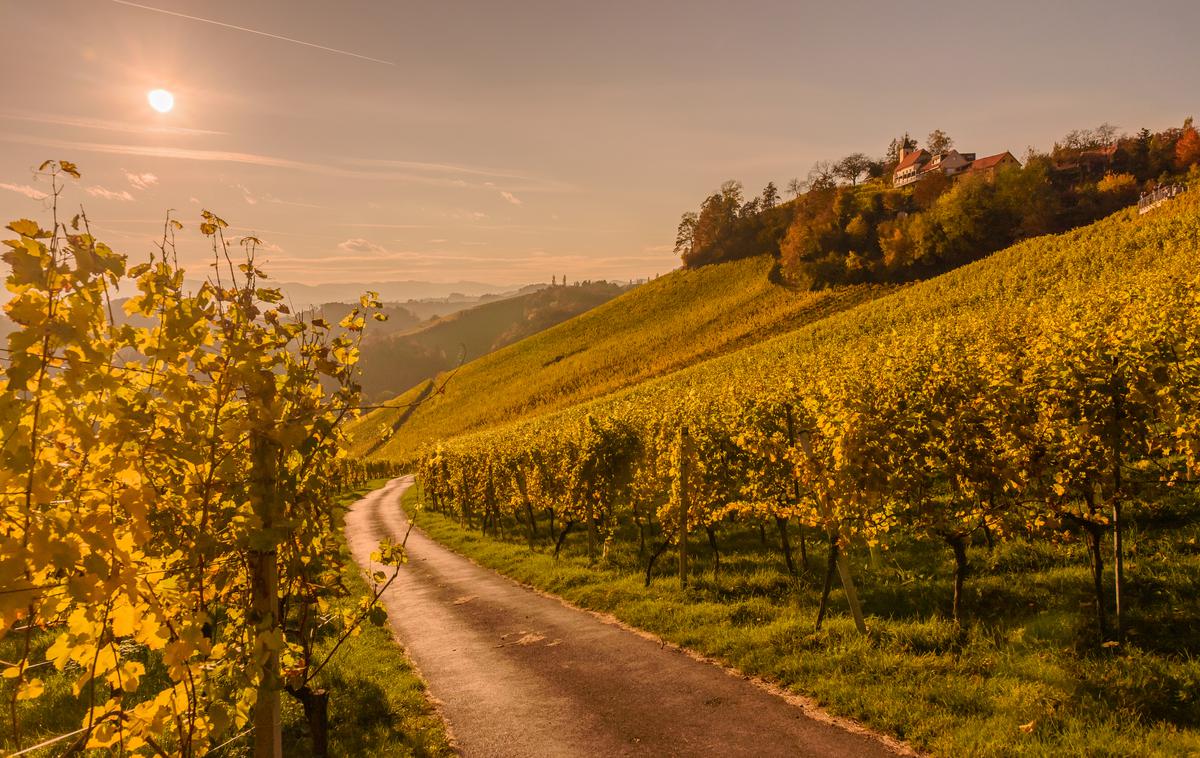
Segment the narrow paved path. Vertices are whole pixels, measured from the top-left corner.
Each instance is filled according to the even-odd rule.
[[[892,756],[896,754],[874,738],[813,718],[800,708],[742,678],[533,591],[473,563],[413,529],[408,541],[409,561],[384,597],[390,621],[442,708],[459,749],[466,756],[721,756]],[[412,481],[400,478],[356,503],[347,518],[347,536],[357,561],[365,567],[382,537],[401,538],[409,526],[398,502]]]

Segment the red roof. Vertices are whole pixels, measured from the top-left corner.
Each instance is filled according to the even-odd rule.
[[[922,148],[909,153],[898,164],[895,171],[899,171],[913,166],[924,160],[928,160],[929,156],[928,152]]]
[[[1001,164],[1007,157],[1015,162],[1017,160],[1012,156],[1011,152],[1006,151],[1002,153],[974,160],[971,164],[968,170],[973,171],[978,171],[991,169]]]

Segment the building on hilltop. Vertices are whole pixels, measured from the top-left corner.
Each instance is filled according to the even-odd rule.
[[[990,177],[999,168],[1006,165],[1021,165],[1009,151],[977,160],[975,153],[961,153],[955,149],[934,156],[924,149],[910,151],[902,148],[899,153],[899,161],[893,175],[893,187],[902,187],[912,184],[930,175],[934,172],[939,172],[948,177],[986,172]]]
[[[1012,166],[1021,167],[1020,163],[1008,150],[1002,153],[974,160],[972,162],[965,172],[969,174],[984,174],[989,178],[993,177],[998,170],[1006,166]]]
[[[1118,150],[1118,143],[1114,142],[1105,146],[1075,151],[1064,151],[1056,156],[1053,165],[1054,170],[1061,173],[1078,173],[1081,178],[1099,178],[1111,170],[1114,158]]]
[[[931,158],[930,154],[924,148],[910,151],[905,147],[901,147],[899,151],[899,161],[893,174],[893,186],[900,187],[916,182],[921,178],[922,171]]]

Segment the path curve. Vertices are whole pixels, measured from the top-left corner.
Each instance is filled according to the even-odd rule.
[[[806,714],[805,710],[741,677],[532,590],[471,562],[413,529],[407,543],[409,560],[383,598],[390,622],[447,718],[456,747],[468,758],[578,756],[788,756],[894,756],[898,754],[870,734],[854,732]],[[346,520],[347,537],[356,560],[365,567],[382,537],[402,538],[409,525],[398,503],[412,479],[401,477],[354,504]]]

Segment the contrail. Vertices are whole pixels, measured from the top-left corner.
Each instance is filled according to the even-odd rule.
[[[351,57],[390,66],[396,66],[395,62],[376,58],[276,34],[214,20],[132,2],[128,0],[112,0],[112,2],[122,5],[159,13],[185,19],[204,23],[309,47],[327,52]]]

